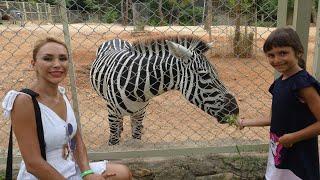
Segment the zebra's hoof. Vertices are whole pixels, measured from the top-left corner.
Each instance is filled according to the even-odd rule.
[[[141,140],[141,136],[133,136],[135,135],[131,136],[135,139]]]
[[[108,145],[118,145],[119,143],[119,141],[110,141],[109,139]]]

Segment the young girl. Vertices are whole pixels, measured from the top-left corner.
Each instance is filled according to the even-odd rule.
[[[270,117],[252,120],[238,120],[237,124],[241,129],[250,126],[266,126],[270,125],[270,145],[267,169],[264,177],[268,180],[296,180],[300,179],[307,180],[320,180],[319,171],[318,142],[317,136],[320,132],[320,83],[312,77],[305,69],[305,62],[302,58],[303,52],[303,47],[297,34],[292,28],[285,27],[279,28],[272,32],[267,39],[263,47],[263,50],[269,62],[282,76],[276,79],[270,87],[269,91],[272,95],[272,105]]]
[[[65,88],[58,86],[66,77],[68,70],[68,51],[65,44],[53,38],[47,38],[38,42],[33,51],[33,59],[31,63],[36,74],[36,78],[34,82],[29,88],[40,95],[37,98],[40,109],[46,147],[46,161],[42,157],[40,151],[37,133],[34,107],[30,96],[26,94],[12,90],[7,93],[2,104],[7,117],[11,116],[13,130],[16,137],[23,160],[21,164],[17,180],[30,179],[37,179],[70,179],[74,180],[87,179],[131,179],[131,174],[128,168],[124,165],[108,163],[107,161],[89,163],[86,149],[81,136],[81,132],[77,130],[77,125],[73,110],[65,94]],[[72,141],[75,141],[75,146],[70,145]]]

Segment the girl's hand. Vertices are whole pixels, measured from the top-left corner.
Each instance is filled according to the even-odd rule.
[[[292,134],[285,134],[279,138],[279,144],[283,145],[284,147],[288,148],[292,147],[292,146],[295,142],[294,143],[294,138]]]
[[[236,126],[240,129],[238,130],[242,130],[245,126],[243,124],[243,119],[237,119],[235,125],[236,123]]]

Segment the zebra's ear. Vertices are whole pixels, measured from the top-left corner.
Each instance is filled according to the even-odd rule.
[[[165,42],[167,43],[170,53],[177,58],[182,59],[185,61],[189,62],[188,60],[191,56],[192,58],[192,51],[181,45],[173,42],[171,41],[166,40]]]
[[[210,48],[208,49],[213,48],[214,42],[209,42],[211,43],[207,43],[207,46]]]

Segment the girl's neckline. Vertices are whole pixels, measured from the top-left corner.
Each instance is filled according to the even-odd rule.
[[[283,79],[283,75],[281,75],[279,79],[282,81],[286,81],[299,74],[304,71],[306,70],[303,69],[301,70],[300,70],[294,74],[293,74],[285,79]]]

